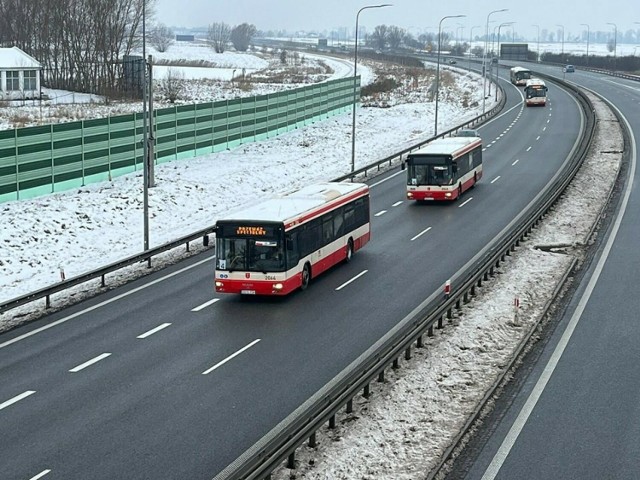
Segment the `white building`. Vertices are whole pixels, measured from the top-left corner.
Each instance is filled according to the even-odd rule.
[[[0,48],[0,100],[15,100],[40,98],[40,73],[42,66],[38,61],[15,46],[10,48]]]

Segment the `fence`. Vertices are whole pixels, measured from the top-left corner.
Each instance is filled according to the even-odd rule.
[[[135,113],[104,118],[0,131],[0,202],[23,199],[78,187],[142,169],[143,163],[143,113]],[[241,144],[265,139],[347,110],[353,105],[353,76],[272,94],[206,103],[179,106],[154,110],[155,162],[158,163],[221,151]],[[360,78],[356,80],[356,98],[359,98]]]

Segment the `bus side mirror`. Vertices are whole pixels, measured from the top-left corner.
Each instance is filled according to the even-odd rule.
[[[457,173],[458,169],[457,165],[455,164],[453,164],[452,167],[452,171],[453,173]]]
[[[405,170],[406,166],[406,164],[403,160],[403,162],[401,162],[401,170]]]

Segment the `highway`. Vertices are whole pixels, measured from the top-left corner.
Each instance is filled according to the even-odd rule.
[[[479,129],[485,143],[483,180],[458,202],[444,205],[418,205],[405,201],[405,171],[394,170],[372,181],[372,241],[348,263],[314,280],[308,290],[282,299],[217,296],[212,292],[213,264],[211,255],[201,255],[0,336],[0,434],[4,440],[0,458],[4,479],[30,479],[43,474],[48,479],[178,478],[207,479],[214,476],[349,364],[482,250],[546,185],[570,155],[584,120],[573,97],[552,84],[549,93],[552,100],[546,108],[524,108],[520,89],[507,87],[508,103],[501,115]]]
[[[637,344],[640,333],[637,313],[640,307],[636,286],[640,284],[637,247],[640,227],[637,221],[640,199],[636,188],[638,152],[635,139],[640,135],[640,83],[582,71],[578,69],[574,74],[566,74],[566,79],[597,92],[617,107],[633,133],[625,150],[629,156],[619,182],[617,200],[607,212],[608,219],[599,235],[593,260],[553,332],[538,353],[539,360],[532,366],[523,370],[498,402],[499,407],[485,423],[491,427],[481,430],[447,478],[483,479],[539,479],[578,478],[582,480],[637,478],[640,470],[640,417],[636,414],[640,403],[640,374],[637,366],[640,359]],[[530,68],[562,76],[559,70],[530,65]]]

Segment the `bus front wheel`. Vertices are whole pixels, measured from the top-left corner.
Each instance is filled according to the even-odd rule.
[[[302,272],[301,285],[301,290],[305,290],[308,288],[311,277],[311,269],[309,264],[305,264],[305,265]]]

